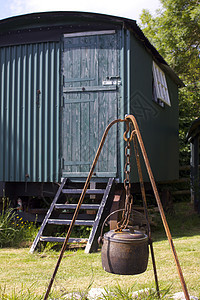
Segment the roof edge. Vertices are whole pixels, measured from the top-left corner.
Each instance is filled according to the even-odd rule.
[[[33,23],[37,25],[42,24],[46,20],[50,21],[62,19],[64,20],[67,16],[72,17],[78,17],[82,16],[84,18],[92,20],[97,20],[97,16],[102,22],[112,22],[116,24],[119,24],[124,27],[133,32],[134,36],[143,44],[146,49],[152,56],[155,61],[159,64],[161,68],[163,68],[176,83],[178,87],[183,87],[185,86],[182,81],[159,53],[155,47],[151,43],[137,24],[135,20],[130,19],[122,17],[105,14],[91,12],[75,11],[48,11],[46,12],[38,12],[15,16],[0,20],[0,30],[3,29],[8,31],[13,29],[17,31],[17,26],[20,26],[20,24],[28,25]]]

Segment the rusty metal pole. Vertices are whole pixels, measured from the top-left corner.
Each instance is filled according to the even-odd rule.
[[[146,196],[143,178],[141,165],[140,160],[138,147],[136,135],[134,133],[133,137],[133,141],[136,159],[137,166],[139,179],[140,183],[140,187],[142,195],[144,209],[148,227],[149,244],[151,255],[153,268],[155,281],[157,294],[158,298],[160,298],[160,294],[158,280],[156,264],[155,259],[154,251],[153,247],[153,243],[151,233],[150,223],[148,213]],[[135,130],[134,132],[136,132]]]
[[[83,201],[90,182],[93,172],[104,144],[105,140],[110,128],[115,124],[119,122],[123,122],[125,121],[121,119],[117,119],[117,120],[112,121],[107,127],[105,130],[95,157],[89,173],[80,197],[75,211],[71,222],[69,228],[64,242],[55,268],[51,279],[48,286],[47,290],[44,297],[44,300],[46,300],[48,297],[56,275],[63,256],[67,246],[68,241],[72,231],[73,227],[78,215],[81,205]]]
[[[132,122],[133,126],[134,126],[137,137],[140,147],[144,160],[151,183],[157,203],[161,217],[165,230],[168,239],[174,258],[177,268],[182,287],[186,300],[190,300],[186,285],[181,268],[175,248],[165,215],[159,195],[155,182],[154,178],[150,165],[145,148],[143,142],[139,129],[137,122],[134,116],[133,115],[129,115],[125,117],[126,122],[127,121]]]
[[[70,225],[64,242],[57,262],[55,269],[43,300],[47,300],[50,290],[52,286],[60,264],[63,256],[66,249],[69,238],[75,222],[77,218],[80,208],[85,196],[88,187],[95,167],[104,144],[105,140],[110,128],[115,124],[119,122],[132,122],[135,129],[137,138],[139,143],[144,160],[154,193],[160,213],[169,243],[172,250],[180,279],[186,300],[190,300],[186,285],[184,279],[178,259],[172,239],[171,235],[166,219],[157,189],[153,175],[150,166],[146,152],[138,126],[136,120],[133,115],[127,115],[124,120],[122,119],[118,119],[113,121],[109,124],[104,132],[103,136],[98,149],[92,165],[86,181],[81,195],[75,211]]]

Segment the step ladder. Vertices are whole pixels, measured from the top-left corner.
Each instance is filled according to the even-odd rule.
[[[114,185],[115,181],[114,178],[109,178],[105,188],[101,189],[91,188],[86,191],[86,195],[95,196],[101,195],[102,198],[97,205],[97,203],[89,203],[81,205],[81,211],[92,210],[96,210],[96,214],[95,218],[91,219],[91,215],[84,214],[85,219],[83,219],[79,211],[78,217],[75,223],[76,226],[93,226],[88,239],[78,238],[70,238],[68,243],[83,243],[87,242],[85,250],[86,253],[96,252],[98,248],[98,239],[103,221],[109,213],[111,206],[115,188]],[[66,237],[59,237],[47,236],[43,235],[47,225],[70,225],[72,216],[72,213],[70,218],[67,217],[67,211],[72,211],[76,209],[77,204],[69,204],[63,203],[63,195],[71,195],[71,197],[76,197],[82,193],[82,189],[68,188],[68,182],[67,178],[63,178],[60,186],[57,191],[55,196],[45,217],[43,221],[39,231],[30,249],[30,253],[33,253],[37,246],[39,242],[58,242],[63,243]]]

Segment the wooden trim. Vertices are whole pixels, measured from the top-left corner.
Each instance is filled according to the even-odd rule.
[[[70,33],[64,34],[64,38],[73,37],[91,36],[98,35],[103,35],[114,34],[117,32],[114,30],[105,30],[103,31],[90,31],[84,32]]]
[[[72,93],[83,92],[81,93],[90,92],[107,91],[113,91],[117,90],[117,85],[115,84],[108,86],[91,86],[75,87],[63,87],[63,93]]]
[[[72,178],[80,178],[80,176],[83,180],[83,178],[87,178],[89,172],[66,172],[64,170],[62,175],[63,177]],[[115,172],[111,173],[113,172],[95,172],[97,173],[93,172],[96,174],[93,174],[93,178],[100,177],[116,177],[117,174]]]

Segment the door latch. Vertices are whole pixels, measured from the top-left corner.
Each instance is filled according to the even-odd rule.
[[[103,86],[107,86],[114,85],[119,86],[121,85],[121,81],[120,76],[107,76],[105,81],[104,79],[102,83]]]

